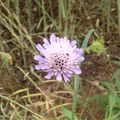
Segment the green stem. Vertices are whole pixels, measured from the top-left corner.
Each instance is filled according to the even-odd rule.
[[[78,90],[79,86],[79,82],[80,78],[79,75],[74,75],[74,93],[72,105],[72,120],[74,120],[75,112],[76,112],[77,100]],[[89,39],[92,34],[95,30],[93,29],[91,29],[87,34],[84,39],[82,46],[83,49],[87,49],[86,48],[88,44]]]
[[[72,120],[74,120],[75,112],[76,112],[77,100],[78,91],[79,85],[79,76],[78,75],[74,75],[74,93],[72,105]]]

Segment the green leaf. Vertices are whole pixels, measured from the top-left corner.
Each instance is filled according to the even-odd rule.
[[[120,65],[120,61],[114,60],[113,59],[112,63]]]
[[[8,53],[4,52],[0,52],[0,54],[2,58],[4,64],[6,64],[10,63],[11,65],[12,61],[12,56]]]
[[[112,90],[112,83],[104,81],[100,82],[100,84],[101,85],[110,90]]]
[[[113,95],[110,95],[110,100],[111,98],[110,102],[112,102],[109,104],[113,105],[113,103],[115,107],[115,102],[120,109],[120,99],[118,95],[112,90],[113,91],[109,91],[111,92],[109,93]]]
[[[116,56],[115,55],[115,60],[112,60],[112,63],[120,65],[120,57]]]
[[[89,101],[91,104],[95,102],[96,101],[100,102],[99,103],[100,108],[102,109],[106,109],[106,108],[108,104],[108,94],[104,95],[105,94],[97,94],[95,95],[90,97],[89,100]]]
[[[85,37],[84,42],[83,40],[82,48],[85,49],[86,49],[86,48],[88,44],[88,42],[92,34],[95,30],[93,29],[91,29],[87,34]]]
[[[61,110],[65,116],[66,117],[70,120],[72,120],[72,111],[69,110],[64,107],[62,107]],[[74,114],[74,120],[78,120],[78,119]]]
[[[109,93],[109,101],[110,109],[112,110],[115,105],[116,102],[115,95],[111,93],[110,95]]]
[[[99,39],[94,40],[90,46],[86,49],[86,52],[89,53],[92,51],[93,52],[97,52],[95,53],[100,54],[104,52],[105,52],[106,48],[105,50],[104,39],[99,38]]]
[[[59,3],[59,7],[61,11],[60,13],[61,13],[63,18],[66,18],[67,16],[67,15],[66,11],[67,13],[66,9],[65,2],[64,0],[60,0]]]
[[[116,79],[114,80],[119,79],[120,75],[120,68],[118,69],[114,72],[114,73],[112,77],[113,80]]]
[[[115,83],[115,85],[118,90],[119,92],[120,90],[120,81],[118,80],[116,80]]]

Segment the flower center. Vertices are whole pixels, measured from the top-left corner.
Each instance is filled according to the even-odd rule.
[[[53,62],[52,67],[55,67],[53,68],[61,70],[66,67],[66,63],[68,62],[69,58],[69,54],[68,53],[64,54],[59,54],[55,53],[57,54],[54,53],[51,57],[53,61],[52,64]]]

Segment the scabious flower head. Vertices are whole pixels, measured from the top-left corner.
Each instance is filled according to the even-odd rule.
[[[81,70],[78,64],[83,61],[84,61],[84,57],[82,56],[83,52],[83,49],[81,48],[77,48],[76,43],[78,43],[74,40],[70,42],[67,37],[60,38],[60,37],[55,36],[55,34],[51,34],[50,36],[50,40],[49,41],[45,38],[43,39],[44,43],[43,45],[39,44],[36,45],[37,50],[40,52],[39,54],[34,56],[34,59],[39,62],[38,63],[35,67],[36,70],[42,70],[48,73],[47,74],[45,77],[47,79],[51,79],[52,76],[55,76],[58,81],[61,81],[63,78],[65,82],[68,82],[73,74],[81,74]]]

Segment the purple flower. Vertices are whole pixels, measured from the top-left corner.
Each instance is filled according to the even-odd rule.
[[[69,79],[74,73],[77,74],[81,74],[81,71],[79,65],[78,66],[79,62],[80,62],[84,61],[84,57],[82,56],[83,52],[83,49],[79,48],[77,48],[76,43],[77,43],[74,39],[71,43],[70,41],[67,37],[61,38],[54,35],[56,34],[51,34],[50,37],[50,42],[45,38],[43,39],[44,43],[43,45],[37,44],[36,47],[40,54],[34,56],[34,58],[37,62],[38,60],[38,65],[35,65],[35,69],[38,70],[42,70],[48,73],[45,77],[46,79],[50,79],[52,76],[56,76],[56,79],[59,81],[61,81],[63,78],[65,82],[67,82],[71,79]]]

